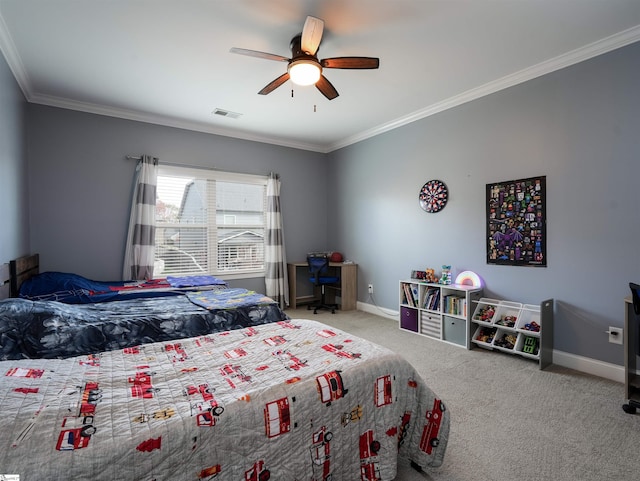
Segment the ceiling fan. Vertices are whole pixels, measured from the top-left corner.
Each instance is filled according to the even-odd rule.
[[[371,57],[337,57],[318,60],[317,53],[322,37],[324,26],[324,22],[320,19],[308,15],[304,24],[302,33],[294,37],[291,41],[290,46],[292,53],[291,58],[268,53],[240,48],[231,48],[229,52],[233,53],[288,63],[287,72],[277,78],[268,84],[258,93],[262,95],[267,95],[290,79],[294,83],[300,85],[314,85],[329,101],[339,96],[335,88],[322,73],[323,68],[348,69],[378,69],[380,59]]]

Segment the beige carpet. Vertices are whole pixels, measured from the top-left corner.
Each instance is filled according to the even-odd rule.
[[[378,343],[402,354],[418,371],[431,387],[446,403],[451,415],[451,433],[444,465],[420,474],[406,464],[400,465],[396,481],[535,481],[573,481],[640,480],[640,416],[623,413],[624,385],[556,366],[540,371],[536,362],[510,355],[480,349],[468,350],[399,330],[396,321],[357,311],[331,313],[326,311],[316,314],[303,308],[286,312],[293,318],[306,318],[316,320]]]

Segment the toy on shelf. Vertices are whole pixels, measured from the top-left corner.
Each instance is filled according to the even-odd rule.
[[[497,331],[497,328],[492,328],[482,327],[479,331],[477,336],[476,339],[477,340],[481,342],[489,344],[492,343],[494,337]]]
[[[425,277],[425,281],[429,283],[438,283],[438,280],[435,274],[435,270],[431,268],[427,268],[425,271],[426,273]]]
[[[482,307],[481,307],[475,315],[473,319],[476,320],[486,322],[492,322],[492,319],[495,313],[496,307],[493,305],[487,305]]]
[[[426,272],[424,271],[412,270],[411,274],[411,278],[414,279],[420,280],[424,280],[426,276]]]
[[[513,334],[506,334],[502,337],[494,340],[494,345],[510,350],[514,349],[517,340],[517,336]]]
[[[522,352],[533,355],[537,355],[539,350],[539,340],[536,338],[528,336],[525,336],[524,341]]]
[[[533,321],[530,323],[526,323],[523,327],[524,330],[526,330],[534,332],[540,332],[540,326],[537,322]]]
[[[513,328],[515,325],[518,317],[510,315],[505,315],[507,316],[504,316],[499,320],[494,323],[497,325]]]
[[[452,282],[451,266],[449,265],[442,265],[442,271],[439,283],[443,285],[450,285]]]

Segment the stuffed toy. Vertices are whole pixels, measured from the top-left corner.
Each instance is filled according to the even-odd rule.
[[[436,277],[434,269],[428,268],[424,270],[426,271],[425,281],[429,283],[438,283],[438,278]]]

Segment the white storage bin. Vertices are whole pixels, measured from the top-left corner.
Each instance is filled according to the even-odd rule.
[[[526,335],[536,336],[540,336],[541,327],[540,312],[540,306],[535,305],[525,304],[522,308],[520,316],[516,325],[516,329]],[[537,330],[535,329],[537,324]]]
[[[466,319],[461,319],[445,315],[443,318],[443,340],[448,341],[461,346],[466,347],[467,330],[466,329]]]
[[[493,320],[494,325],[500,326],[500,327],[514,330],[521,312],[522,304],[520,303],[508,301],[500,301],[496,310]]]
[[[519,334],[514,331],[497,328],[497,331],[493,340],[493,347],[500,350],[508,352],[514,352],[518,339]]]
[[[496,310],[500,302],[499,300],[487,298],[481,298],[478,302],[472,317],[472,321],[478,324],[488,326],[492,325]]]
[[[497,328],[483,325],[479,325],[476,330],[471,341],[480,346],[485,348],[492,349],[493,346],[492,342],[496,334]]]
[[[441,339],[441,319],[439,315],[435,314],[431,314],[422,310],[420,313],[420,333],[424,334],[424,335],[438,339]]]

